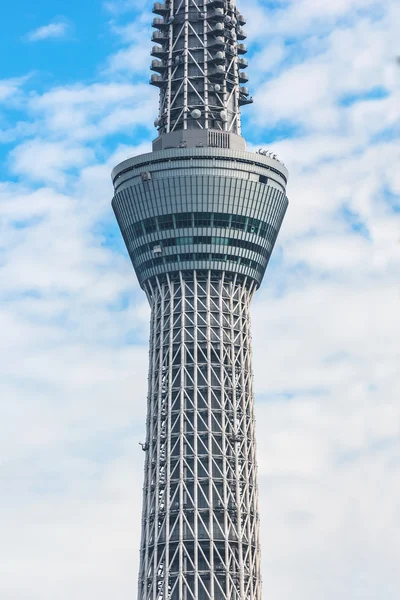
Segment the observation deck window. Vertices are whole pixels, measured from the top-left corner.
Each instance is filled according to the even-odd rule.
[[[147,218],[149,219],[145,219],[143,222],[144,229],[147,234],[151,233],[157,230],[157,227],[155,218]]]
[[[168,239],[162,240],[161,244],[162,244],[163,247],[173,247],[177,245],[177,239],[175,238],[170,238]]]
[[[181,213],[175,215],[175,222],[176,228],[185,228],[192,227],[192,213]]]
[[[140,246],[133,251],[136,257],[150,251],[155,251],[155,248],[159,249],[171,247],[177,247],[187,245],[211,245],[225,246],[235,248],[239,248],[252,251],[264,255],[266,251],[266,249],[258,244],[245,240],[233,238],[214,236],[186,236],[184,237],[167,239]],[[275,235],[275,230],[272,228],[265,232],[271,237]],[[269,254],[269,250],[267,250],[267,254]],[[159,250],[158,254],[162,254]]]
[[[255,269],[262,274],[265,268],[265,266],[253,260],[238,256],[219,253],[184,253],[169,256],[150,259],[141,265],[141,269],[146,269],[159,266],[164,264],[179,263],[196,260],[200,260],[226,262],[230,262]],[[174,356],[174,364],[179,364],[180,361],[176,361]],[[179,330],[180,325],[176,324],[176,329]]]
[[[258,219],[240,215],[220,213],[179,213],[148,218],[130,225],[124,229],[124,233],[131,244],[136,239],[140,238],[144,235],[160,231],[172,231],[185,228],[188,229],[204,227],[209,227],[229,229],[257,235],[272,243],[276,240],[278,220],[276,216],[273,222],[269,224]],[[164,247],[180,245],[184,243],[193,244],[229,244],[223,241],[229,239],[219,236],[201,236],[183,237],[176,237],[159,240],[158,243]],[[139,248],[136,248],[135,252],[140,252]]]
[[[144,235],[144,231],[141,222],[140,222],[133,225],[133,232],[135,237],[140,237]]]
[[[196,244],[211,244],[212,242],[212,237],[210,236],[195,236],[193,239],[193,243]]]
[[[194,213],[194,226],[197,227],[210,227],[211,225],[211,214],[209,213]]]
[[[212,242],[213,244],[222,245],[228,245],[229,243],[229,238],[217,237],[212,237]]]
[[[173,219],[172,215],[167,215],[163,216],[159,216],[158,218],[158,222],[159,230],[162,231],[172,229],[174,228]]]
[[[215,227],[228,228],[230,225],[230,215],[228,215],[221,213],[217,213],[215,214],[214,215],[214,225]]]
[[[226,261],[226,256],[225,254],[217,253],[212,253],[211,255],[211,259],[214,260]]]
[[[177,238],[176,241],[177,245],[180,246],[189,244],[193,244],[193,236],[189,236],[185,237]]]
[[[245,230],[247,218],[237,215],[232,215],[231,228],[234,229],[238,230],[243,231]]]
[[[194,256],[195,260],[209,260],[209,253],[195,253]]]
[[[248,219],[247,228],[247,232],[250,233],[258,233],[259,226],[259,222],[257,219],[249,218]]]

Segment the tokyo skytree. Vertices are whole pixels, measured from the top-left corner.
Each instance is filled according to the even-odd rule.
[[[241,107],[253,103],[247,87],[245,18],[232,0],[172,0],[154,4],[153,41],[150,84],[159,88],[159,112],[154,124],[158,132],[152,152],[125,160],[112,171],[115,194],[112,205],[140,285],[150,302],[151,312],[146,438],[142,446],[145,453],[145,464],[138,600],[261,600],[260,547],[250,311],[251,298],[260,286],[288,205],[286,194],[287,170],[274,154],[263,151],[249,152],[241,132]]]

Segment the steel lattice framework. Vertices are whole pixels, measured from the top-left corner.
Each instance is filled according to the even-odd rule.
[[[247,61],[243,56],[247,51],[246,45],[237,41],[247,38],[242,26],[246,21],[233,1],[215,0],[172,0],[168,2],[155,4],[153,11],[161,16],[154,18],[153,25],[156,29],[152,39],[159,45],[153,47],[152,53],[154,57],[150,68],[159,73],[152,76],[151,83],[160,88],[160,103],[159,116],[156,122],[160,134],[170,133],[178,129],[215,129],[240,134],[241,127],[239,106],[253,102],[246,86],[240,86],[248,81],[247,75],[243,69],[247,67]]]
[[[151,598],[255,600],[260,598],[259,541],[251,354],[250,303],[255,287],[254,282],[227,279],[194,272],[151,282],[146,287],[152,310],[150,352],[150,370],[141,562],[139,584],[139,600],[146,600]]]
[[[125,160],[113,170],[114,197],[112,204],[123,237],[139,281],[151,305],[150,352],[147,429],[145,444],[145,468],[138,600],[261,600],[259,527],[250,318],[250,301],[262,281],[289,202],[286,196],[287,170],[272,154],[247,152],[240,130],[240,106],[253,102],[246,87],[240,87],[248,78],[240,71],[246,66],[243,28],[245,21],[234,2],[226,0],[168,0],[154,5],[154,45],[151,83],[160,88],[160,112],[156,124],[160,136],[153,142],[153,152]]]

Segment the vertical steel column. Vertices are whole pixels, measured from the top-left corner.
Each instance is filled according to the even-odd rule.
[[[172,85],[173,73],[175,66],[173,63],[174,58],[173,54],[174,42],[174,33],[173,24],[171,24],[169,28],[168,37],[169,35],[168,58],[168,77],[166,90],[167,110],[167,116],[166,131],[169,132],[171,131],[171,112],[172,90]],[[169,19],[172,20],[174,13],[174,0],[170,0],[170,4]],[[161,119],[161,112],[160,117]]]
[[[211,375],[211,338],[210,315],[210,299],[211,273],[208,271],[206,286],[206,333],[207,355],[207,391],[208,413],[208,461],[209,483],[208,490],[209,494],[209,560],[211,577],[210,578],[210,597],[214,597],[214,575],[215,570],[214,559],[214,518],[213,497],[214,493],[213,480],[213,472],[214,468],[213,461],[213,449],[214,445],[213,432],[213,422],[212,418],[213,410],[213,405]]]
[[[183,507],[185,499],[184,488],[184,482],[185,468],[184,463],[186,442],[185,435],[184,407],[185,405],[185,364],[186,360],[185,343],[185,288],[183,282],[182,274],[180,272],[180,293],[181,311],[180,315],[181,323],[181,347],[180,400],[180,455],[179,480],[180,478],[179,487],[179,598],[182,600],[187,600],[183,584],[184,572],[184,549],[183,545],[184,535],[184,522]]]
[[[193,494],[194,508],[194,554],[194,596],[198,599],[199,587],[199,502],[198,489],[199,485],[198,474],[198,387],[198,370],[199,366],[198,361],[198,305],[197,273],[194,270],[193,275],[193,338],[194,342],[193,353],[194,368],[193,379],[194,386],[193,395],[193,434],[194,438],[193,443],[194,465],[194,490]]]
[[[190,0],[185,0],[185,10],[184,39],[184,83],[183,81],[184,89],[184,97],[183,118],[184,124],[183,128],[185,131],[188,127],[188,117],[189,107],[188,103],[189,73],[189,4]]]
[[[209,89],[208,66],[209,53],[208,44],[208,2],[205,0],[203,0],[203,8],[204,20],[203,35],[204,57],[204,100],[205,122],[205,129],[209,129],[209,120],[210,116],[209,101]]]

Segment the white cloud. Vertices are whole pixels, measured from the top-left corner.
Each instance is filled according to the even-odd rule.
[[[89,162],[93,156],[93,152],[88,148],[60,143],[56,143],[40,139],[36,139],[21,144],[11,153],[10,158],[12,171],[17,174],[26,176],[33,180],[43,181],[55,183],[65,183],[65,177],[64,172],[69,169],[81,167]]]
[[[247,19],[246,31],[248,31],[251,39],[265,40],[265,36],[287,36],[292,41],[306,35],[311,35],[320,43],[323,36],[346,22],[353,24],[357,22],[365,15],[377,15],[396,9],[395,5],[389,0],[382,12],[382,4],[376,0],[339,0],[328,4],[319,2],[315,0],[285,0],[274,3],[275,7],[272,11],[270,6],[261,0],[247,0],[242,10]]]
[[[40,96],[35,94],[30,98],[29,107],[37,122],[42,122],[42,128],[48,136],[55,140],[70,140],[72,144],[89,142],[119,132],[129,134],[135,127],[147,124],[150,130],[157,110],[157,101],[149,86],[141,83],[135,84],[120,82],[111,82],[60,88],[56,88]]]
[[[24,84],[25,84],[30,77],[29,75],[26,76],[0,80],[0,103],[7,103],[11,101],[17,97],[19,98]]]
[[[109,56],[105,70],[115,73],[119,72],[134,73],[136,77],[142,77],[146,72],[145,65],[150,66],[151,57],[149,55],[149,41],[151,37],[151,30],[150,25],[152,16],[150,12],[139,12],[135,16],[128,24],[121,25],[114,22],[111,23],[112,30],[124,47],[113,54]]]
[[[110,57],[108,63],[108,67],[111,72],[118,72],[143,73],[143,64],[149,63],[148,51],[146,54],[142,43],[132,45],[128,48],[125,48],[119,51]]]
[[[40,27],[32,31],[27,34],[25,39],[30,42],[34,42],[41,41],[49,39],[57,39],[64,38],[67,34],[70,28],[68,22],[64,21],[57,21]]]

